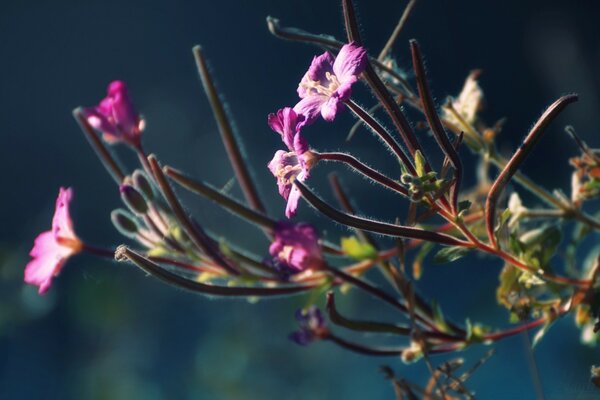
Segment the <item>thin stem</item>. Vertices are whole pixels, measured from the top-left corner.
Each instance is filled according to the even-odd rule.
[[[175,286],[195,292],[204,294],[221,296],[236,297],[261,296],[276,296],[289,295],[298,293],[313,289],[314,287],[310,285],[302,286],[278,287],[240,287],[209,285],[187,279],[164,269],[147,258],[146,258],[123,245],[118,247],[114,257],[119,261],[127,260],[133,263],[147,273],[158,279]]]
[[[459,155],[450,141],[443,126],[434,104],[425,73],[423,61],[419,46],[416,40],[410,40],[414,72],[415,71],[418,88],[423,110],[431,130],[436,141],[454,168],[454,177],[455,181],[452,187],[452,206],[455,213],[457,212],[458,196],[460,186],[462,178],[463,167]]]
[[[242,218],[273,231],[276,221],[260,212],[249,208],[236,200],[224,194],[220,191],[212,186],[199,180],[192,179],[180,171],[169,166],[164,166],[164,172],[166,175],[185,188],[190,191],[212,200],[223,208]]]
[[[416,4],[417,0],[410,0],[403,12],[399,21],[391,35],[377,58],[378,61],[383,61],[388,54],[392,48],[410,15],[413,9]]]
[[[351,100],[347,100],[346,103],[352,112],[368,126],[391,150],[406,167],[411,174],[417,174],[412,162],[397,142],[383,126],[376,121],[367,111]]]
[[[352,330],[364,332],[386,333],[407,336],[411,335],[411,327],[371,321],[351,320],[341,315],[336,307],[333,292],[328,292],[326,297],[327,301],[326,305],[330,321],[345,328]],[[426,331],[422,333],[428,338],[437,339],[448,341],[449,339],[447,335],[442,333],[436,332]]]
[[[261,200],[241,151],[228,116],[224,106],[214,84],[214,80],[210,73],[207,63],[200,46],[193,46],[193,52],[201,81],[214,114],[222,140],[243,193],[246,199],[252,208],[265,214],[265,209]]]
[[[207,255],[220,266],[233,275],[239,275],[239,272],[235,266],[221,254],[214,242],[210,238],[202,229],[198,224],[189,217],[183,208],[168,182],[155,156],[151,154],[148,158],[152,172],[166,200],[185,232],[200,251]]]
[[[340,41],[330,36],[320,35],[307,32],[298,28],[286,27],[281,27],[279,19],[267,16],[267,25],[270,32],[275,36],[281,39],[311,44],[318,46],[327,50],[335,51],[339,51],[344,44]],[[403,95],[413,98],[414,96],[413,91],[408,82],[405,78],[392,68],[386,65],[375,58],[370,57],[370,61],[380,70],[385,72],[392,78],[398,81],[404,90]]]
[[[406,197],[409,197],[408,191],[402,185],[363,163],[354,157],[346,153],[336,152],[326,152],[324,153],[316,153],[318,160],[342,162],[369,179]]]
[[[495,224],[495,215],[496,203],[504,188],[511,178],[519,168],[524,160],[531,151],[547,127],[566,106],[574,102],[579,98],[575,95],[568,95],[560,98],[551,105],[538,120],[526,137],[521,145],[515,152],[509,161],[500,173],[494,182],[486,199],[485,212],[486,227],[490,244],[495,247],[497,246],[494,230]]]
[[[117,184],[121,184],[125,177],[125,175],[122,171],[117,162],[112,156],[108,150],[101,141],[91,125],[90,125],[85,117],[81,108],[76,108],[73,112],[74,117],[78,123],[93,149]]]
[[[100,257],[112,259],[114,258],[114,250],[112,249],[108,249],[99,247],[85,243],[82,243],[82,251]]]
[[[421,147],[407,119],[379,76],[372,66],[370,60],[365,66],[364,76],[376,97],[383,106],[402,137],[412,156],[414,157],[417,150],[419,150],[425,160],[425,170],[430,171],[431,169],[425,153]],[[362,40],[360,36],[360,30],[352,0],[343,0],[342,2],[345,25],[348,41],[362,45]]]
[[[357,353],[365,355],[374,356],[401,356],[404,349],[402,348],[397,349],[383,348],[376,348],[370,347],[360,344],[348,341],[337,336],[331,333],[330,333],[322,339],[324,340],[328,340],[345,349]]]
[[[351,320],[341,315],[338,311],[335,305],[334,295],[333,292],[327,292],[327,300],[326,307],[330,321],[336,324],[351,330],[365,332],[388,333],[406,336],[410,335],[411,329],[406,326],[394,325],[385,323],[370,321],[365,321]]]
[[[466,242],[448,235],[440,233],[428,231],[422,229],[391,224],[383,222],[379,222],[349,215],[338,210],[332,207],[317,196],[301,183],[296,180],[294,183],[299,189],[302,195],[309,204],[322,213],[332,219],[344,225],[351,227],[356,228],[394,237],[421,239],[445,245],[454,246],[473,247],[472,243]]]
[[[349,283],[378,298],[389,304],[404,313],[408,313],[408,309],[405,304],[404,304],[397,299],[387,293],[376,287],[339,269],[328,266],[326,266],[326,271],[348,283]],[[452,335],[441,332],[438,329],[431,321],[419,314],[414,317],[422,324],[433,331],[439,333],[439,338],[445,338],[454,340],[459,339],[457,336]]]

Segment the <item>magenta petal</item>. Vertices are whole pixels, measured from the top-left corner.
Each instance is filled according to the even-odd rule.
[[[352,85],[357,81],[357,77],[351,77],[351,78],[339,86],[335,93],[335,94],[341,101],[345,101],[351,97],[352,89]]]
[[[71,239],[76,239],[69,210],[69,204],[72,198],[72,189],[70,188],[65,189],[61,187],[59,190],[59,194],[56,203],[55,212],[52,223],[52,230],[55,237],[59,237]]]
[[[71,252],[69,249],[58,244],[52,232],[46,231],[39,235],[34,242],[34,246],[30,253],[33,258],[26,266],[24,274],[24,281],[29,284],[39,286],[39,294],[44,294],[49,288],[53,277],[59,272],[64,262]]]
[[[298,205],[301,195],[300,191],[297,187],[292,185],[287,201],[286,209],[285,214],[287,218],[293,218],[296,214]]]
[[[82,110],[85,117],[90,125],[97,130],[106,134],[110,135],[117,136],[116,127],[108,119],[105,114],[99,112],[97,108],[91,107],[87,107]]]
[[[303,114],[297,114],[291,107],[286,107],[281,109],[275,114],[269,114],[268,119],[268,124],[273,130],[281,135],[283,141],[291,151],[294,151],[294,144],[295,136],[299,133],[305,118]]]
[[[90,124],[96,129],[103,133],[105,139],[111,142],[124,140],[135,145],[139,140],[141,119],[134,106],[129,95],[127,87],[122,81],[114,81],[109,84],[107,91],[107,96],[95,107],[84,108],[84,114]]]
[[[353,42],[343,46],[337,56],[333,65],[333,70],[339,81],[343,84],[352,77],[356,77],[362,73],[366,67],[367,59],[366,50]]]
[[[336,96],[331,96],[328,100],[321,108],[321,115],[325,120],[330,122],[334,120],[337,115],[342,111],[344,106],[342,101]]]
[[[308,70],[307,74],[310,79],[314,81],[318,81],[322,83],[326,83],[326,73],[328,72],[332,73],[334,64],[334,59],[329,52],[324,52],[323,54],[314,57]]]
[[[311,225],[303,223],[295,224],[288,222],[280,221],[275,225],[274,236],[274,240],[269,248],[269,252],[278,262],[283,264],[295,273],[311,268],[318,268],[322,262],[322,257],[318,234],[315,229]]]
[[[334,59],[328,51],[322,54],[314,57],[308,70],[302,78],[297,90],[299,97],[302,98],[315,94],[312,89],[307,89],[311,82],[316,81],[323,85],[327,85],[327,80],[326,76],[327,72],[332,73],[333,71],[333,65]]]
[[[276,113],[270,113],[268,116],[267,123],[268,121],[268,126],[274,131],[280,134],[282,134],[283,130],[283,122],[281,118],[280,117],[280,113],[281,109]]]
[[[309,150],[309,146],[308,143],[304,137],[301,133],[297,133],[294,137],[293,140],[293,150],[298,156],[299,157],[307,151]]]
[[[328,97],[323,95],[312,95],[302,99],[294,106],[294,110],[296,113],[304,115],[305,119],[301,125],[309,125],[313,123],[319,116],[321,112],[321,108],[324,103],[328,100]]]
[[[74,232],[69,212],[69,206],[72,196],[72,189],[60,188],[59,194],[56,203],[56,207],[52,222],[52,230],[43,232],[35,239],[33,249],[29,252],[32,259],[26,266],[24,273],[24,280],[26,283],[39,286],[39,293],[43,294],[49,289],[53,277],[57,275],[68,258],[81,250],[82,244]]]

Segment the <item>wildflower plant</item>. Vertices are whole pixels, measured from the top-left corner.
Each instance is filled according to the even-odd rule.
[[[418,41],[409,41],[412,79],[396,65],[390,50],[414,4],[412,0],[385,48],[375,57],[362,39],[351,0],[342,1],[347,38],[341,40],[282,26],[276,18],[267,18],[268,28],[276,37],[321,48],[298,83],[296,103],[275,107],[264,128],[278,134],[282,143],[270,161],[250,166],[244,157],[200,46],[192,48],[198,71],[244,200],[236,199],[213,186],[170,165],[163,165],[156,154],[147,154],[143,144],[144,119],[138,113],[125,82],[111,82],[106,97],[96,106],[75,109],[73,115],[101,161],[114,179],[123,204],[112,212],[111,221],[130,242],[113,250],[93,246],[76,235],[68,212],[73,189],[60,189],[51,230],[38,235],[25,272],[25,282],[38,286],[42,295],[70,257],[82,251],[134,264],[146,273],[166,283],[204,295],[250,298],[310,294],[311,304],[295,313],[300,328],[289,337],[302,346],[321,340],[357,353],[373,356],[395,356],[407,364],[421,360],[431,368],[431,380],[423,387],[396,377],[390,367],[383,368],[399,398],[471,398],[464,381],[491,353],[462,375],[455,374],[465,361],[456,358],[433,369],[433,355],[457,352],[470,346],[489,345],[511,336],[535,329],[534,345],[557,319],[572,313],[586,343],[596,343],[600,326],[600,261],[593,253],[586,264],[575,253],[582,240],[600,228],[600,221],[583,207],[600,195],[600,153],[584,143],[570,126],[567,130],[581,153],[569,160],[574,170],[570,196],[559,190],[550,192],[519,171],[524,161],[560,112],[577,100],[577,94],[564,95],[549,106],[525,136],[519,148],[506,158],[497,151],[495,140],[502,124],[489,125],[479,116],[483,97],[476,70],[467,77],[462,92],[438,105],[432,97]],[[429,295],[419,291],[416,284],[429,251],[438,246],[433,262],[452,263],[471,251],[504,262],[496,292],[498,303],[509,311],[512,326],[492,328],[462,316],[446,317]],[[348,191],[335,174],[330,176],[330,186],[339,204],[329,204],[312,189],[310,175],[323,173],[325,161],[343,165],[375,185],[396,195],[402,210],[395,221],[381,221],[374,217],[356,215]],[[214,234],[188,213],[176,191],[180,187],[207,199],[255,226],[270,241],[261,254],[253,254]],[[364,127],[379,140],[380,151],[397,169],[395,175],[385,174],[346,151],[330,152],[310,147],[311,127],[322,122],[335,131],[337,119],[356,117],[357,127]],[[336,304],[339,296],[356,296],[361,292],[398,312],[396,321],[383,321],[342,315]],[[306,203],[324,218],[353,230],[354,236],[339,238],[339,244],[325,240],[325,233],[295,218],[300,203]],[[282,198],[280,212],[269,213],[252,177],[251,166],[255,174],[272,173]],[[469,151],[480,158],[475,187],[465,188],[462,155]],[[397,347],[379,346],[373,336],[354,342],[345,337],[345,330],[394,336]],[[138,156],[139,164],[125,170],[108,145],[125,145]],[[574,234],[564,251],[567,268],[556,268],[566,225],[575,223]],[[361,105],[352,95],[357,87],[367,87],[377,103],[371,108]],[[407,115],[407,109],[424,117],[428,134],[417,134]],[[524,189],[544,205],[524,204],[518,194]],[[423,143],[432,141],[444,156],[436,159]],[[378,239],[382,236],[394,238],[395,246],[384,249]],[[339,287],[357,288],[348,293]],[[282,221],[272,216],[286,214]]]

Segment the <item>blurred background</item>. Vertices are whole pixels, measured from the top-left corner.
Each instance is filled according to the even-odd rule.
[[[163,161],[222,187],[233,177],[196,74],[190,47],[201,43],[232,114],[259,186],[274,216],[283,217],[284,204],[265,165],[281,144],[266,125],[266,114],[296,101],[295,87],[318,48],[278,40],[267,32],[265,16],[280,17],[282,24],[345,38],[339,1],[143,0],[38,1],[25,0],[0,3],[0,72],[0,163],[4,172],[0,214],[0,399],[390,399],[394,393],[377,368],[387,363],[401,376],[423,383],[428,374],[424,363],[406,367],[397,359],[374,359],[348,353],[323,342],[300,348],[286,338],[294,328],[293,310],[306,304],[306,297],[257,302],[208,299],[170,288],[144,276],[135,268],[83,255],[71,260],[46,296],[38,298],[36,289],[22,284],[23,269],[36,234],[49,228],[58,186],[72,186],[75,192],[72,213],[78,234],[90,243],[111,248],[123,242],[110,223],[109,212],[120,205],[118,191],[71,118],[71,110],[78,105],[93,105],[104,96],[107,83],[117,78],[127,82],[136,105],[146,118],[145,146]],[[546,106],[563,93],[577,92],[581,99],[558,119],[524,168],[529,175],[550,188],[569,188],[570,170],[566,161],[578,151],[561,130],[569,122],[592,147],[599,147],[600,73],[600,35],[597,2],[548,0],[485,2],[474,0],[420,0],[393,52],[402,68],[409,69],[408,38],[418,38],[426,58],[431,85],[438,100],[459,92],[470,69],[482,68],[481,84],[487,97],[484,115],[489,124],[503,117],[509,118],[499,139],[501,149],[512,150]],[[470,318],[494,326],[507,325],[507,313],[494,304],[499,263],[488,258],[468,257],[454,264],[426,267],[418,289],[441,302],[447,316],[459,321]],[[589,382],[589,367],[600,362],[600,351],[579,344],[579,335],[570,317],[558,322],[534,352],[547,399],[598,399]],[[471,378],[470,385],[482,399],[532,399],[534,394],[523,338],[516,336],[497,345],[497,354]],[[317,123],[306,134],[315,149],[352,151],[381,169],[394,171],[377,142],[363,130],[348,144],[343,141],[353,121],[348,112],[333,124]],[[262,255],[269,244],[251,227],[217,210],[210,204],[180,191],[184,202],[203,224]],[[357,2],[366,47],[377,55],[395,25],[407,1],[365,0]],[[402,203],[340,170],[362,213],[388,219],[405,215]],[[346,313],[367,318],[391,318],[395,315],[358,293],[337,300]],[[332,241],[349,232],[326,223],[303,204],[298,217],[323,227]],[[332,198],[324,178],[337,166],[327,165],[316,170],[312,184],[327,200]],[[460,355],[472,364],[488,349],[476,347]],[[365,96],[360,100],[369,106],[374,100]]]

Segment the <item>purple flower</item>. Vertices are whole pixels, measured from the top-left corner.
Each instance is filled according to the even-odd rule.
[[[97,106],[84,108],[83,111],[88,121],[94,128],[103,133],[103,139],[109,143],[113,143],[123,141],[135,146],[139,145],[141,131],[143,130],[143,121],[136,111],[130,98],[126,84],[121,81],[114,81],[109,84],[107,91],[107,95]]]
[[[293,224],[285,221],[281,221],[276,224],[274,234],[274,240],[269,248],[269,252],[273,259],[273,264],[282,270],[286,271],[290,274],[296,273],[310,269],[319,269],[323,263],[323,260],[319,243],[319,238],[316,229],[311,225],[304,223]]]
[[[37,236],[30,254],[32,258],[26,266],[24,274],[24,281],[29,284],[38,286],[40,295],[45,294],[51,286],[52,279],[59,274],[63,266],[68,259],[82,250],[83,244],[74,231],[73,224],[70,216],[69,207],[72,196],[72,188],[65,189],[61,187],[59,193],[56,203],[55,212],[52,221],[52,226],[51,230],[46,231]]]
[[[295,316],[300,326],[298,330],[290,334],[289,338],[300,345],[306,345],[316,340],[325,338],[329,333],[326,323],[319,309],[315,306],[312,306],[306,310],[302,309],[297,310]]]
[[[268,117],[268,124],[273,130],[281,135],[283,141],[287,146],[289,151],[280,150],[276,152],[268,167],[272,174],[276,177],[280,195],[287,200],[285,215],[289,218],[295,216],[300,196],[300,190],[293,185],[294,180],[298,179],[301,183],[310,177],[309,170],[314,165],[315,157],[313,153],[309,151],[308,144],[301,134],[300,131],[302,125],[305,120],[304,116],[295,112],[292,108],[287,107],[279,110],[276,114],[270,114]]]
[[[310,124],[321,114],[326,121],[333,121],[338,113],[343,109],[343,102],[351,97],[351,87],[358,80],[358,76],[364,71],[367,61],[366,50],[353,42],[343,46],[335,59],[329,52],[314,57],[308,70],[302,79],[297,90],[298,94],[302,100],[293,108],[296,112],[305,116],[306,120],[303,124]]]

